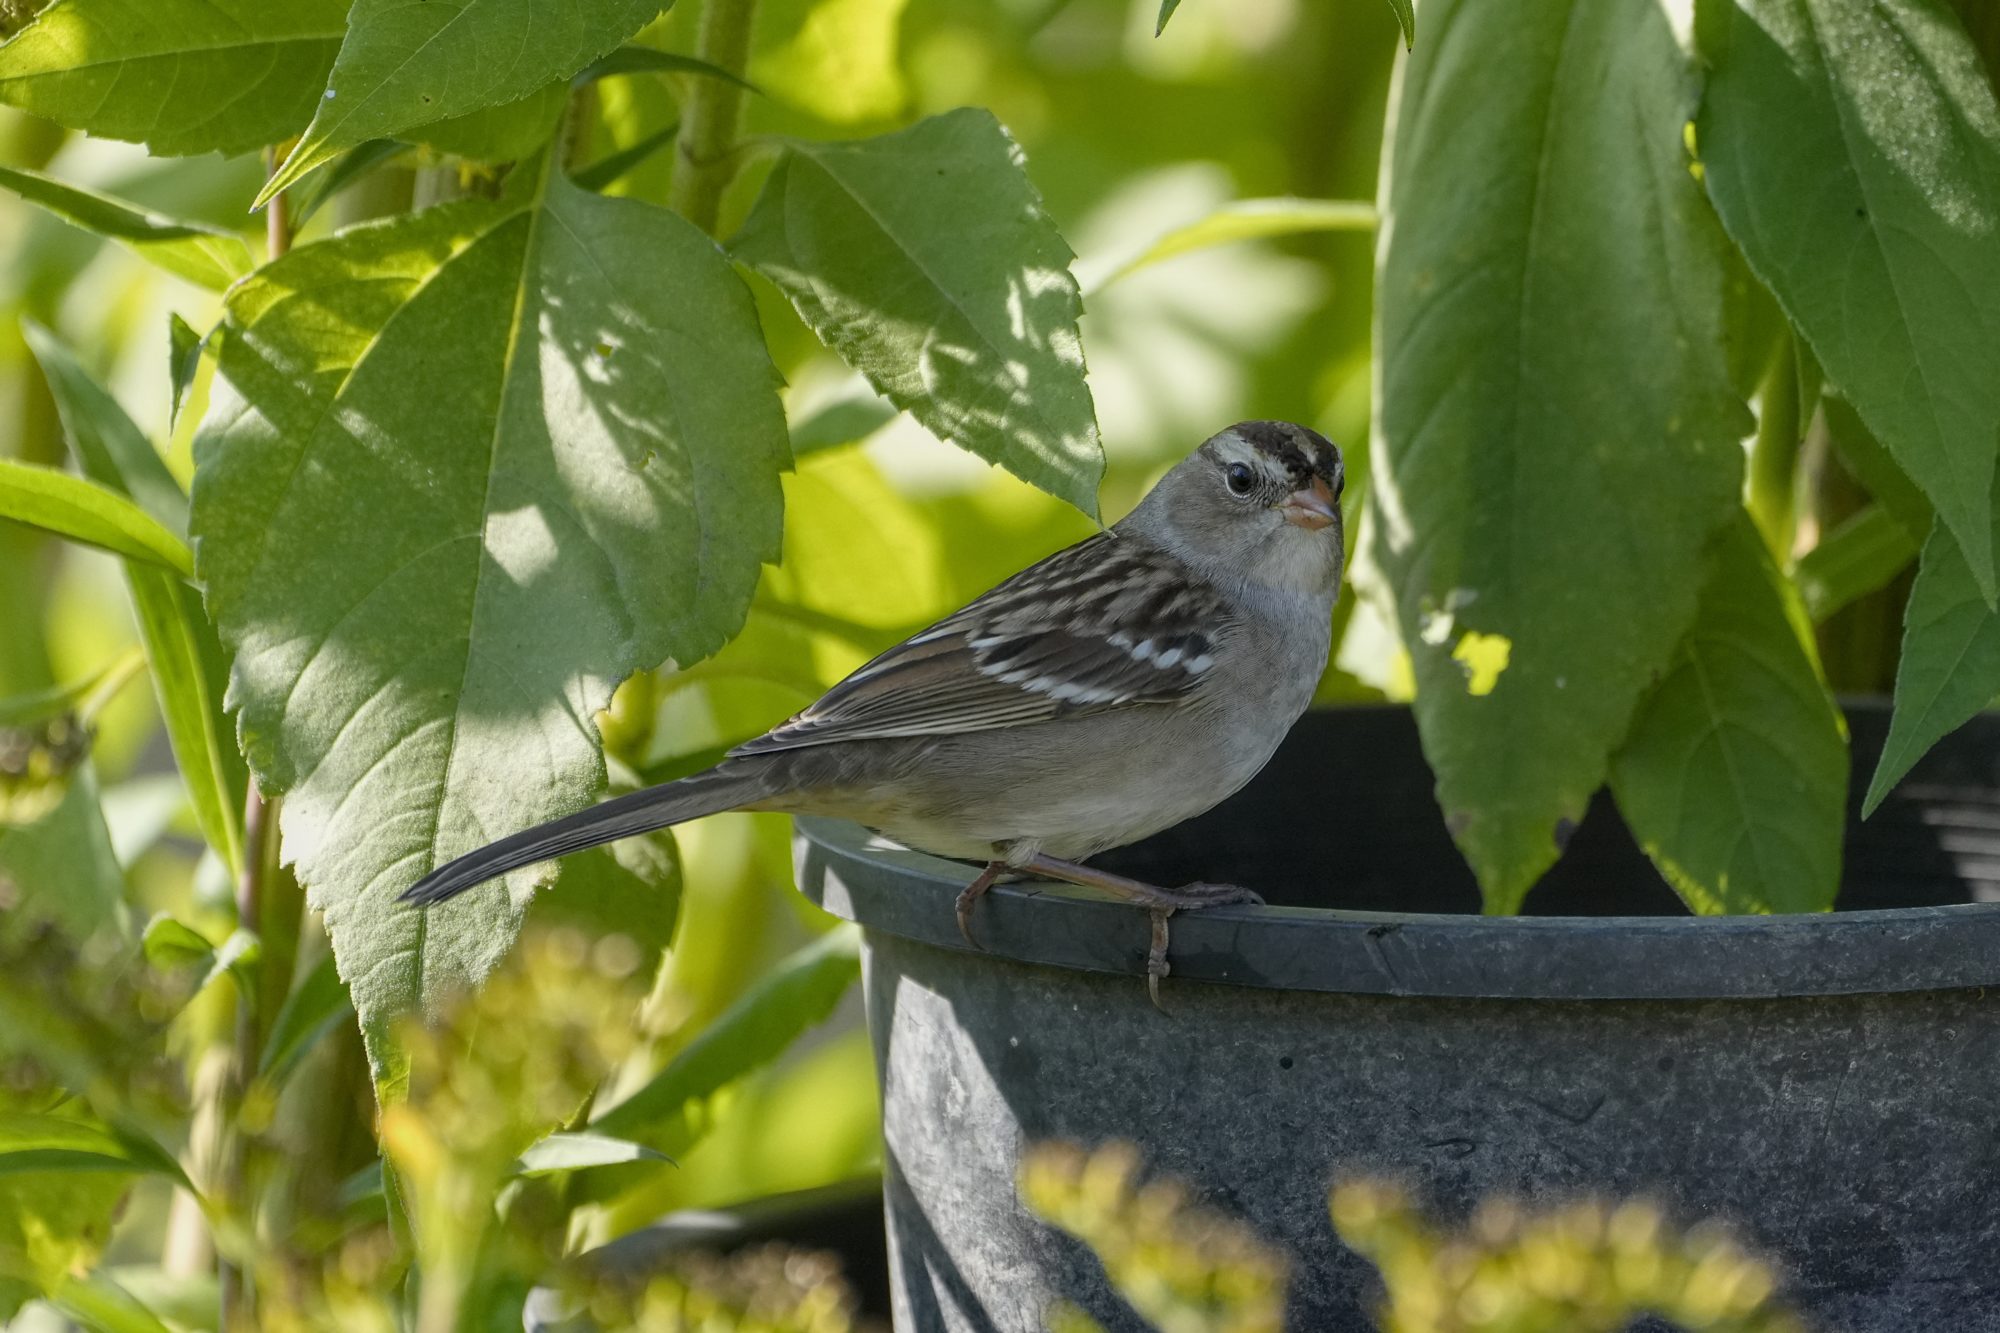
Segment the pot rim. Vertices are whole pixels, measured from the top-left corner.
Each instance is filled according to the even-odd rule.
[[[1563,1000],[1758,999],[1976,988],[2000,984],[2000,902],[1784,916],[1584,917],[1393,913],[1237,904],[1175,915],[1171,930],[1171,979],[1297,991],[1458,998]],[[874,932],[970,953],[957,927],[953,902],[977,868],[900,847],[846,820],[798,817],[794,859],[800,892],[829,912]],[[1033,881],[995,886],[973,912],[972,929],[987,955],[1042,966],[1143,977],[1150,930],[1147,915],[1120,901],[1072,886]]]

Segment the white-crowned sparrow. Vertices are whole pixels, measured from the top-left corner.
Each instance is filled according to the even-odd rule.
[[[1119,523],[1045,559],[862,666],[807,709],[703,773],[631,794],[500,840],[433,870],[402,897],[426,905],[528,864],[724,810],[747,809],[846,817],[928,853],[987,864],[958,899],[959,920],[1001,873],[1014,871],[1106,889],[1153,911],[1152,985],[1166,972],[1166,917],[1176,909],[1258,899],[1244,888],[1204,883],[1165,890],[1076,864],[1095,853],[1144,838],[1212,807],[1254,777],[1307,706],[1329,655],[1330,617],[1343,567],[1342,456],[1329,440],[1289,422],[1247,421],[1216,434],[1180,463]]]

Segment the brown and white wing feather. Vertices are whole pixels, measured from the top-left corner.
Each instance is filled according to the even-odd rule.
[[[1232,626],[1222,597],[1172,557],[1133,538],[1103,532],[1067,548],[1006,581],[947,618],[879,655],[790,721],[731,752],[750,755],[841,741],[952,734],[1034,723],[1080,712],[1137,705],[1171,705],[1189,700],[1213,665],[1217,642]]]

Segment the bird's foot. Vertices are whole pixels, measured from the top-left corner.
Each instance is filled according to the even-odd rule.
[[[959,894],[955,902],[955,914],[958,926],[966,942],[975,949],[984,949],[973,936],[970,927],[970,913],[974,905],[992,886],[1006,867],[1005,861],[990,861],[979,875]]]

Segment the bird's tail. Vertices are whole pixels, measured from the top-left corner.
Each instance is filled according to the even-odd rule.
[[[522,867],[627,837],[743,806],[770,795],[761,764],[731,764],[609,800],[582,811],[509,836],[453,860],[429,873],[400,896],[400,901],[421,907],[441,902],[490,879]]]

